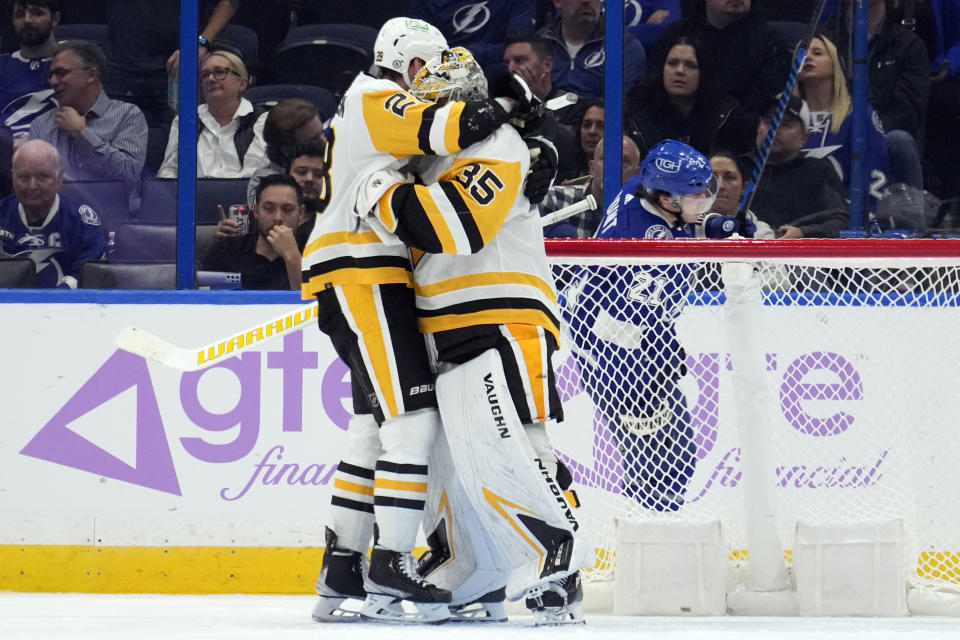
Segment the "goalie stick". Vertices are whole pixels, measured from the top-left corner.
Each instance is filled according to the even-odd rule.
[[[760,147],[758,156],[751,176],[746,186],[740,205],[738,217],[741,223],[745,220],[746,214],[752,203],[756,188],[761,178],[775,137],[783,117],[787,103],[798,81],[799,73],[823,11],[827,0],[817,0],[814,10],[798,44],[791,68],[785,85],[780,95],[778,104],[767,134]]]

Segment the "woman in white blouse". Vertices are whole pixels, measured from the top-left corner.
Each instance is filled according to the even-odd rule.
[[[197,178],[238,178],[249,177],[258,169],[268,164],[263,137],[263,128],[267,113],[255,110],[252,104],[242,96],[248,85],[248,74],[245,66],[239,57],[227,51],[215,51],[204,58],[200,72],[201,89],[205,103],[198,106]],[[161,178],[177,178],[178,154],[178,119],[174,118],[170,132],[163,162],[157,174]]]

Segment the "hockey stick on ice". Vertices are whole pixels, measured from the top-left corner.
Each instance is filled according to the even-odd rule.
[[[588,194],[584,200],[560,209],[549,214],[542,216],[540,220],[543,227],[547,226],[561,221],[588,210],[594,210],[598,207],[594,196]]]
[[[757,186],[762,176],[775,137],[783,117],[789,99],[798,81],[798,77],[812,39],[820,20],[826,0],[818,0],[807,25],[798,44],[791,68],[785,85],[781,93],[775,113],[767,134],[760,147],[758,157],[751,176],[747,184],[740,205],[739,218],[742,223],[753,201]]]
[[[317,317],[319,307],[315,302],[294,309],[274,318],[211,344],[195,348],[186,348],[175,345],[147,331],[134,327],[127,327],[121,330],[114,340],[116,346],[121,349],[182,371],[195,371],[212,365],[234,356],[240,352],[273,338],[302,328],[308,321]]]

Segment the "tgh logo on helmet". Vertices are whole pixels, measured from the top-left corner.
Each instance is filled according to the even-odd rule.
[[[681,167],[681,163],[673,159],[667,158],[657,158],[654,163],[657,169],[665,173],[678,173]]]

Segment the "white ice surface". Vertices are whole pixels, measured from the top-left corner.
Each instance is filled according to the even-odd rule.
[[[252,638],[321,640],[327,638],[358,640],[400,640],[489,638],[499,640],[558,638],[688,640],[831,640],[835,639],[960,640],[960,620],[936,618],[869,619],[839,618],[647,618],[588,615],[586,625],[554,628],[533,628],[531,617],[514,617],[506,624],[448,624],[433,626],[399,626],[364,622],[320,625],[311,620],[312,596],[270,596],[224,595],[199,596],[0,593],[0,640],[28,640],[54,638],[72,640],[104,639],[149,640],[212,639],[242,640]]]

